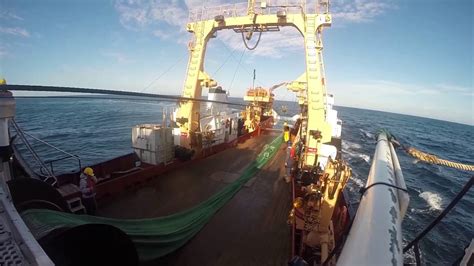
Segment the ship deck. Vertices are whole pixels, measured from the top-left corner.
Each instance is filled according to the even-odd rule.
[[[285,172],[284,163],[285,151],[283,147],[268,164],[236,194],[232,200],[216,213],[209,223],[190,241],[180,249],[164,257],[146,264],[153,265],[286,265],[289,258],[290,246],[290,230],[286,223],[291,203],[291,186],[282,179]],[[141,218],[165,216],[190,208],[205,200],[238,177],[261,150],[265,144],[271,141],[276,135],[271,133],[253,138],[235,147],[201,160],[183,168],[161,175],[136,190],[126,192],[99,205],[99,215],[117,218]]]

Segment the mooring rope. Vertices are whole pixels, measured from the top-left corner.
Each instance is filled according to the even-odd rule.
[[[413,147],[404,147],[402,146],[407,153],[416,158],[422,161],[433,164],[442,165],[450,167],[467,171],[474,171],[474,165],[472,165],[461,163],[455,162],[440,158],[435,155],[423,152]]]
[[[415,158],[427,163],[441,165],[449,167],[463,170],[468,171],[474,171],[474,165],[467,164],[455,162],[440,158],[438,156],[421,151],[413,147],[404,145],[399,142],[390,132],[384,130],[392,143],[397,147],[401,147],[410,155]]]

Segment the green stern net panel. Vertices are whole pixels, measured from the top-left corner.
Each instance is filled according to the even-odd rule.
[[[146,261],[158,258],[170,253],[181,247],[201,230],[210,220],[217,211],[233,198],[234,195],[239,192],[243,185],[253,177],[263,166],[269,162],[278,151],[283,141],[281,134],[270,143],[266,145],[254,161],[249,165],[238,179],[228,185],[205,201],[190,209],[171,215],[157,218],[139,219],[116,219],[84,215],[78,215],[42,209],[31,209],[22,213],[22,217],[36,239],[40,239],[56,229],[65,228],[72,228],[76,226],[87,224],[106,224],[114,226],[122,230],[131,238],[134,243],[141,261]]]

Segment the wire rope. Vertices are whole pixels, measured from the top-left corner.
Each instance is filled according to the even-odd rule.
[[[227,58],[224,61],[213,74],[213,76],[217,74],[227,62],[233,55],[237,49],[237,48],[238,47],[234,48]]]
[[[253,75],[252,71],[250,71],[246,68],[242,66],[242,67],[248,74],[252,76]],[[257,79],[254,80],[257,82],[257,85],[262,86],[263,83]],[[233,59],[238,62],[242,60],[238,60],[235,56],[232,56]],[[228,46],[224,46],[229,52],[230,52],[229,48],[226,47]]]
[[[150,82],[148,86],[147,86],[139,92],[143,92],[150,88],[154,82],[155,83],[157,81],[170,71],[182,61],[187,55],[185,54],[183,54],[180,59],[176,61],[176,62],[163,72],[156,78],[151,82]]]
[[[243,50],[239,60],[238,63],[238,64],[234,72],[231,82],[229,86],[229,91],[232,88],[234,80],[235,80],[236,75],[238,71],[241,66],[241,62],[246,50]]]

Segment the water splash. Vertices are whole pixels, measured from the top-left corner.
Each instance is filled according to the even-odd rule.
[[[361,158],[369,164],[370,164],[370,158],[371,160],[370,156],[369,156],[365,154],[357,154],[357,156]]]
[[[441,196],[435,193],[428,191],[426,191],[419,194],[419,197],[423,198],[429,205],[431,210],[441,210],[442,208],[442,200]]]
[[[374,134],[373,134],[368,131],[363,129],[359,129],[364,136],[370,139],[374,139],[375,138]]]
[[[351,160],[359,158],[363,160],[368,164],[370,164],[371,157],[365,154],[356,152],[346,151],[348,150],[343,150],[343,154],[348,156],[348,159]]]
[[[359,187],[363,187],[365,186],[365,182],[358,178],[354,176],[352,176],[350,180],[351,180]]]
[[[351,142],[346,140],[343,140],[342,143],[342,148],[344,151],[351,150],[361,149],[361,145],[356,143]]]

